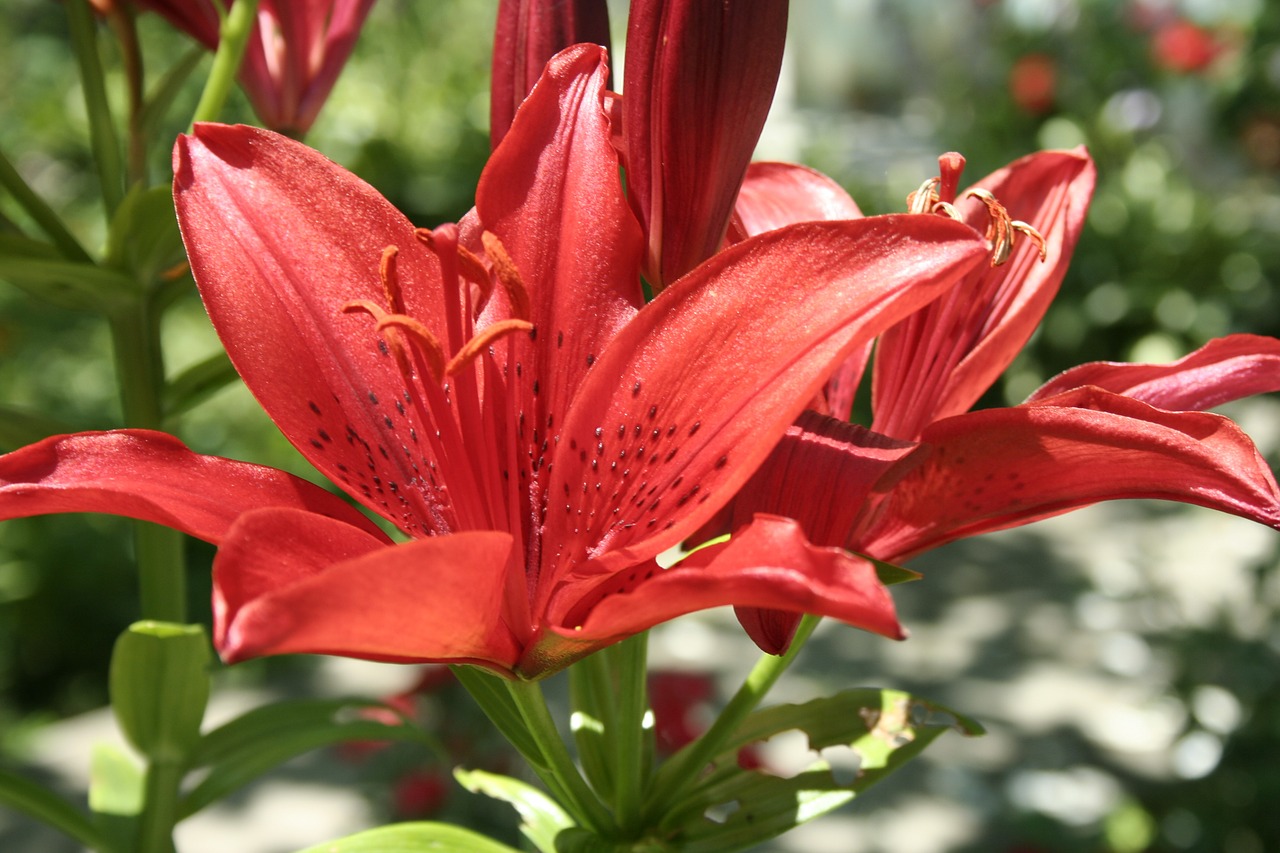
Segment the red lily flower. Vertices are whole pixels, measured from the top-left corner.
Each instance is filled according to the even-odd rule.
[[[799,225],[762,234],[719,253],[644,306],[639,283],[641,237],[623,196],[605,101],[606,58],[598,47],[579,45],[555,57],[484,170],[474,210],[461,226],[418,232],[374,190],[308,148],[266,131],[204,124],[175,151],[175,198],[191,266],[211,318],[240,374],[279,427],[318,469],[411,540],[399,543],[275,472],[190,453],[151,433],[63,437],[0,459],[0,516],[76,510],[117,512],[168,523],[220,544],[214,567],[215,642],[226,660],[283,652],[321,652],[392,661],[468,662],[531,678],[550,672],[602,646],[686,612],[726,604],[822,613],[893,637],[899,633],[889,598],[869,563],[838,549],[816,548],[786,519],[761,517],[714,559],[662,571],[652,558],[703,525],[742,485],[846,353],[944,291],[986,257],[985,243],[970,227],[941,217],[903,216]],[[181,453],[192,467],[174,472]]]
[[[644,273],[655,292],[684,275],[720,248],[744,174],[767,115],[781,67],[789,0],[723,0],[713,3],[690,0],[632,0],[629,10],[624,97],[609,104],[623,118],[617,143],[623,155],[629,199],[645,233],[647,248]],[[497,17],[491,98],[491,139],[496,147],[514,111],[536,81],[544,60],[576,40],[608,45],[607,5],[601,0],[502,0]]]
[[[491,80],[490,119],[491,146],[495,148],[507,132],[518,108],[540,77],[546,62],[563,49],[577,43],[595,43],[607,48],[611,46],[607,3],[603,0],[500,0],[496,18]]]
[[[781,67],[789,3],[785,0],[702,3],[685,0],[633,0],[629,19],[622,105],[624,158],[631,201],[647,235],[646,278],[656,291],[679,278],[720,248],[747,168],[769,110]]]
[[[1087,364],[1058,376],[1020,406],[972,412],[967,411],[1008,365],[1038,323],[1061,280],[1083,222],[1093,183],[1093,166],[1084,152],[1045,152],[1019,161],[979,183],[991,195],[957,205],[956,191],[962,158],[944,156],[936,198],[977,227],[991,215],[1007,224],[1016,218],[1034,224],[1045,240],[1045,263],[1033,239],[1015,239],[1008,263],[972,271],[960,285],[884,333],[878,340],[873,382],[874,420],[870,430],[812,412],[801,417],[733,504],[729,525],[748,522],[753,512],[773,512],[799,519],[812,543],[838,545],[896,563],[956,539],[1023,524],[1106,499],[1159,498],[1211,507],[1280,528],[1280,491],[1271,472],[1250,441],[1229,419],[1199,410],[1252,394],[1280,389],[1280,340],[1239,335],[1215,341],[1173,365]],[[739,618],[763,649],[781,652],[788,646],[798,617],[775,610],[739,608]],[[1008,209],[991,208],[993,197]]]
[[[333,87],[352,50],[374,0],[260,0],[255,30],[251,35],[240,72],[240,81],[257,115],[267,127],[299,137],[310,128]],[[216,0],[135,0],[141,6],[159,13],[175,26],[189,34],[211,51],[218,48],[220,21]]]

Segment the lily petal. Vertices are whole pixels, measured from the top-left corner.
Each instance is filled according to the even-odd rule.
[[[893,563],[962,537],[1011,527],[1105,500],[1136,498],[1167,499],[1209,507],[1280,528],[1280,491],[1272,474],[1250,439],[1225,417],[1201,412],[1167,412],[1133,399],[1090,387],[1012,408],[979,411],[939,421],[926,428],[921,442],[930,448],[930,455],[891,489],[869,529],[855,532],[849,546]]]
[[[897,620],[891,596],[878,579],[873,564],[838,548],[817,547],[809,543],[799,525],[790,519],[760,514],[727,542],[699,550],[667,571],[650,564],[616,576],[584,594],[555,632],[570,642],[602,646],[683,614],[729,604],[829,616],[869,631],[900,640],[905,636]],[[757,641],[776,647],[766,635]]]
[[[826,175],[802,165],[777,162],[754,162],[749,165],[737,197],[727,235],[731,243],[771,230],[800,222],[851,219],[861,218],[862,213],[854,201],[842,187]]]
[[[990,192],[1006,209],[1012,219],[1025,221],[1040,232],[1047,245],[1047,260],[1043,262],[1029,239],[1021,239],[1009,262],[976,270],[946,296],[880,337],[873,377],[873,430],[902,439],[914,440],[928,422],[967,411],[1012,361],[1036,327],[1060,285],[1083,225],[1095,178],[1094,165],[1083,149],[1067,152],[1042,152],[1025,157],[979,182],[977,186]],[[957,205],[967,223],[984,233],[990,220],[986,208],[972,198]],[[944,182],[958,179],[944,168]]]
[[[270,132],[246,127],[199,125],[192,136],[180,137],[175,150],[175,200],[186,249],[207,310],[239,374],[283,433],[313,465],[372,509],[417,535],[423,531],[408,526],[392,491],[418,478],[417,467],[433,461],[426,443],[405,442],[405,435],[427,434],[412,409],[401,411],[404,381],[392,357],[381,350],[366,318],[342,314],[343,306],[355,299],[386,303],[378,266],[384,247],[398,245],[397,267],[407,311],[430,328],[443,329],[439,263],[416,239],[410,223],[371,187],[307,147]]]
[[[506,134],[517,110],[542,75],[545,63],[560,51],[574,44],[586,42],[610,48],[608,9],[605,0],[500,0],[495,24],[490,105],[491,144],[494,149]]]
[[[535,361],[525,364],[525,396],[519,407],[540,430],[551,417],[554,430],[583,376],[611,338],[644,304],[637,272],[643,239],[624,198],[609,122],[603,106],[608,69],[607,53],[595,45],[580,45],[561,52],[547,64],[543,80],[521,107],[503,144],[493,153],[479,184],[476,210],[481,226],[497,236],[530,291],[533,312]],[[538,393],[533,391],[533,379],[540,380]]]
[[[0,518],[15,518],[54,513],[94,512],[125,516],[167,526],[215,544],[221,543],[239,514],[267,507],[286,508],[356,530],[374,542],[390,542],[384,533],[358,510],[322,488],[277,469],[194,453],[176,438],[163,433],[141,430],[55,436],[0,457]]]
[[[646,275],[657,290],[685,274],[719,249],[741,183],[771,103],[781,65],[788,9],[786,0],[702,3],[679,0],[635,0],[631,6],[628,30],[623,104],[627,175],[638,217],[647,227],[649,254]]]
[[[651,302],[613,341],[585,379],[564,426],[557,455],[575,454],[575,463],[557,464],[549,490],[545,540],[561,548],[551,559],[555,571],[591,557],[599,568],[613,570],[640,563],[691,534],[733,496],[820,387],[832,364],[892,322],[936,296],[985,257],[985,246],[967,226],[937,217],[904,215],[828,223],[806,223],[767,233],[724,250]],[[592,473],[583,478],[584,465],[593,458]]]
[[[500,620],[503,583],[513,541],[509,534],[491,531],[468,532],[385,546],[346,525],[287,509],[266,509],[246,514],[232,528],[215,559],[215,641],[225,661],[232,662],[267,654],[322,653],[393,662],[471,662],[509,672],[517,654],[515,641]]]
[[[1206,410],[1230,401],[1261,393],[1280,391],[1280,340],[1253,335],[1237,334],[1213,340],[1191,354],[1170,364],[1132,364],[1109,362],[1098,362],[1081,365],[1059,374],[1031,395],[1028,401],[1042,400],[1072,389],[1090,385],[1140,400],[1158,408],[1169,410]]]

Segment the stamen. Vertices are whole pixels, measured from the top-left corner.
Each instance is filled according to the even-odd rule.
[[[934,212],[934,207],[941,199],[938,191],[941,181],[938,176],[924,181],[917,190],[907,196],[906,202],[910,213],[921,214]]]
[[[458,252],[459,272],[463,278],[477,286],[480,291],[479,297],[475,304],[475,309],[477,313],[483,310],[492,293],[493,287],[492,278],[480,258],[460,244],[457,246]]]
[[[400,335],[417,345],[417,349],[424,357],[435,381],[441,382],[446,372],[445,355],[444,350],[438,338],[418,320],[403,314],[384,314],[377,321],[376,330],[381,332],[389,328],[395,330],[398,334],[392,345],[396,350],[402,371],[408,376],[407,361],[402,356],[404,343],[399,339]]]
[[[456,374],[489,348],[491,344],[500,338],[512,333],[531,330],[533,325],[524,320],[509,319],[494,323],[473,336],[449,362],[443,372],[451,376]]]
[[[529,293],[521,278],[518,270],[498,238],[490,232],[484,231],[481,238],[484,248],[492,263],[494,271],[507,294],[511,307],[512,314],[517,318],[527,320],[531,318],[531,302]]]
[[[991,267],[1000,266],[1009,260],[1015,247],[1015,233],[1023,233],[1037,245],[1042,263],[1047,257],[1047,247],[1043,236],[1035,229],[1026,223],[1012,220],[1004,206],[987,190],[980,188],[970,188],[964,192],[963,196],[976,198],[983,203],[988,212],[989,220],[986,237],[992,244]]]
[[[389,244],[383,249],[379,266],[379,273],[388,305],[391,311],[397,313],[404,313],[404,308],[396,267],[396,258],[398,254],[398,247]]]

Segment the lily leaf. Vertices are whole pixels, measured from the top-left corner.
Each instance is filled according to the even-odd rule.
[[[87,816],[68,802],[48,789],[0,768],[0,803],[39,820],[49,826],[57,829],[91,849],[100,850],[108,849],[108,845]]]
[[[433,853],[518,853],[515,849],[472,831],[448,824],[432,822],[417,822],[392,825],[358,833],[345,838],[310,847],[298,853],[422,853],[427,850]]]
[[[802,704],[778,706],[759,711],[747,718],[713,763],[713,771],[662,821],[687,851],[727,851],[747,847],[780,834],[843,805],[910,760],[944,732],[955,731],[968,737],[984,733],[979,723],[942,706],[897,690],[854,689]],[[856,768],[834,770],[830,759],[816,754],[807,768],[787,779],[764,770],[744,770],[737,764],[738,750],[788,731],[803,731],[814,753],[833,747],[846,747],[856,760]]]
[[[149,285],[159,280],[163,272],[181,261],[184,256],[170,189],[166,185],[145,189],[136,187],[128,193],[112,219],[107,240],[106,265],[129,273],[135,280]]]
[[[43,301],[60,308],[108,314],[131,301],[136,285],[128,276],[90,262],[66,261],[51,244],[12,234],[0,234],[0,277]]]
[[[252,710],[205,735],[191,754],[190,767],[210,766],[210,773],[180,802],[179,818],[188,816],[269,770],[307,751],[352,740],[408,741],[421,743],[439,753],[439,745],[425,732],[407,723],[387,723],[367,716],[368,711],[387,712],[388,706],[366,700],[301,700],[277,703]]]
[[[219,351],[213,355],[189,367],[173,379],[168,385],[165,392],[165,410],[167,415],[175,416],[191,409],[218,391],[240,378],[225,351]]]
[[[454,773],[456,779],[467,790],[507,802],[513,806],[521,818],[520,830],[541,853],[557,853],[556,837],[575,826],[573,820],[558,804],[542,791],[522,781],[509,777],[477,770],[469,771],[458,769]]]

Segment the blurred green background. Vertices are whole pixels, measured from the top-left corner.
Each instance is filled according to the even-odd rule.
[[[1087,145],[1098,163],[1099,182],[1086,232],[1049,318],[987,403],[1014,403],[1060,369],[1088,360],[1167,360],[1227,332],[1280,333],[1280,6],[1260,0],[794,0],[786,66],[760,156],[814,165],[846,186],[868,214],[902,210],[906,194],[935,173],[937,154],[955,149],[967,156],[971,181],[1037,148]],[[1010,793],[982,810],[979,850],[1113,851],[1180,850],[1253,853],[1280,848],[1280,822],[1268,810],[1280,797],[1280,693],[1274,596],[1258,595],[1269,630],[1243,634],[1227,622],[1194,631],[1147,631],[1169,663],[1168,696],[1189,707],[1207,684],[1230,695],[1239,721],[1222,732],[1222,759],[1193,781],[1159,783],[1109,768],[1125,793],[1121,806],[1081,827]],[[466,211],[487,152],[488,76],[494,0],[380,0],[341,80],[306,141],[371,182],[420,225],[456,219]],[[107,652],[118,631],[137,615],[126,524],[103,517],[55,517],[0,524],[0,757],[21,758],[28,736],[45,724],[104,704]],[[104,231],[88,147],[85,113],[61,5],[43,0],[5,0],[0,37],[0,147],[90,247],[101,244]],[[56,309],[0,282],[0,403],[80,429],[119,425],[107,330],[100,319]],[[198,450],[274,464],[313,477],[239,386],[232,386],[194,410],[182,423],[181,436]],[[1046,600],[1084,600],[1101,594],[1087,578],[997,545],[963,554],[998,574],[1002,560],[1037,566],[1017,579]],[[171,375],[218,349],[194,293],[187,293],[166,318],[165,347]],[[149,14],[139,21],[150,70],[162,71],[189,50],[186,39]],[[209,548],[189,546],[192,611],[207,616]],[[305,687],[310,665],[294,660],[242,667],[236,679],[293,678]],[[181,131],[199,93],[193,84],[181,95],[164,139]],[[1260,590],[1275,590],[1275,555],[1250,569]],[[931,589],[935,604],[958,592],[942,568]],[[168,142],[152,152],[153,177],[166,181]],[[238,92],[227,120],[253,120]],[[626,3],[614,3],[614,38],[621,40]],[[19,213],[0,197],[0,230]]]

